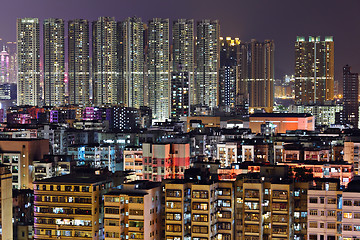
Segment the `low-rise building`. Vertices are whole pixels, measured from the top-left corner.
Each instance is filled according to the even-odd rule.
[[[124,164],[123,169],[125,171],[129,171],[134,172],[131,179],[129,180],[142,180],[143,178],[143,164],[142,149],[141,147],[133,146],[126,146],[123,152],[124,159],[123,157]]]
[[[115,145],[107,144],[79,144],[73,145],[68,147],[68,154],[73,156],[74,160],[78,166],[87,165],[95,168],[104,167],[108,167],[109,171],[114,172],[122,169],[116,169],[116,162]]]
[[[312,174],[314,178],[331,178],[339,180],[342,187],[346,187],[353,178],[354,176],[352,165],[346,162],[331,162],[327,163],[315,162],[284,162],[276,164],[280,166],[285,165],[291,167],[293,172],[297,168],[303,168],[307,170]]]
[[[189,116],[187,117],[181,117],[181,121],[183,121],[186,123],[185,128],[186,132],[188,132],[198,128],[209,127],[220,127],[220,117],[214,116]]]
[[[292,193],[294,189],[293,185],[285,179],[278,181],[272,181],[257,179],[248,179],[240,179],[235,182],[235,189],[238,189],[235,194],[236,199],[235,214],[236,217],[235,222],[236,228],[235,235],[235,239],[247,239],[251,240],[258,239],[277,239],[282,240],[294,238],[293,219],[294,210],[293,209],[293,204]]]
[[[359,185],[360,187],[360,182],[357,178],[349,184],[347,189],[343,191],[342,198],[343,201],[342,206],[342,240],[349,240],[360,239],[360,190]]]
[[[12,190],[11,192],[12,186],[12,178],[11,174],[10,167],[2,164],[0,164],[0,218],[0,239],[5,240],[13,240],[13,207]]]
[[[312,240],[325,239],[332,240],[341,239],[342,235],[341,223],[342,219],[342,191],[339,190],[339,180],[332,181],[332,179],[323,179],[322,182],[319,178],[313,185],[309,187],[308,194],[308,204],[307,227],[307,239]]]
[[[253,132],[258,133],[265,133],[269,134],[274,133],[285,133],[289,130],[306,130],[313,131],[315,128],[315,120],[313,116],[309,114],[285,113],[256,113],[249,116],[249,127]]]
[[[185,170],[190,167],[190,145],[186,143],[187,144],[176,144],[158,143],[154,144],[148,143],[143,143],[142,149],[143,155],[143,168],[144,180],[159,181],[166,179],[184,179]]]
[[[222,167],[227,167],[231,165],[233,163],[237,163],[238,155],[237,151],[238,147],[236,142],[229,142],[227,143],[221,143],[217,144],[217,155],[216,159],[220,161]]]
[[[165,239],[173,240],[182,239],[222,239],[231,240],[235,239],[233,234],[234,228],[233,224],[234,218],[233,212],[234,208],[233,187],[232,182],[197,182],[174,181],[169,183],[165,184]]]
[[[360,160],[359,156],[360,150],[359,152],[360,146],[360,139],[355,139],[347,138],[344,143],[344,157],[343,155],[344,160],[352,164],[353,164],[354,171],[355,175],[359,175],[360,168],[359,161]]]
[[[152,240],[161,239],[161,228],[162,224],[161,219],[161,184],[156,182],[142,181],[136,181],[121,185],[123,189],[115,189],[106,194],[105,193],[104,207],[105,239],[147,239]]]
[[[45,178],[49,178],[55,176],[54,168],[54,164],[51,162],[34,161],[34,175],[35,181],[40,180]]]
[[[33,189],[34,171],[33,162],[36,160],[41,160],[45,154],[49,154],[49,144],[48,140],[42,139],[13,139],[1,140],[0,138],[0,162],[5,165],[11,166],[11,170],[13,177],[13,188],[18,189]]]
[[[70,174],[61,176],[39,180],[34,182],[34,239],[68,238],[71,239],[84,239],[88,238],[95,239],[102,239],[103,231],[103,205],[102,200],[103,194],[107,193],[112,188],[112,183],[106,175],[84,174]]]
[[[330,125],[338,123],[336,121],[336,115],[343,111],[343,105],[339,104],[330,104],[328,105],[291,105],[289,108],[289,112],[292,113],[307,113],[313,115],[315,118],[315,125],[319,126],[324,125],[330,126]]]

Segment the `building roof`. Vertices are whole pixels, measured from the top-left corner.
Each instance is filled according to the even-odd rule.
[[[121,195],[138,196],[144,196],[148,194],[146,191],[142,190],[135,189],[133,190],[128,190],[130,189],[123,190],[116,189],[112,190],[108,193],[104,195]]]
[[[325,165],[329,166],[338,165],[345,165],[352,166],[352,164],[348,162],[344,161],[332,161],[328,162],[312,160],[301,160],[297,161],[290,161],[278,163],[282,165],[293,164],[310,165],[317,165],[321,166]]]
[[[34,182],[35,184],[44,183],[55,183],[74,184],[93,184],[105,182],[109,182],[110,180],[109,176],[104,175],[100,175],[85,173],[79,173],[75,174],[70,174],[39,180]]]
[[[345,192],[360,192],[360,178],[356,177],[353,180],[348,183],[347,187],[348,188],[343,191]]]
[[[8,142],[6,141],[11,142],[11,141],[14,142],[22,142],[37,141],[48,141],[48,139],[32,138],[11,138],[1,139],[0,137],[0,142]]]
[[[279,118],[292,117],[301,118],[310,117],[313,115],[306,113],[255,113],[250,115],[250,119],[252,117],[275,117]]]
[[[147,180],[134,180],[136,181],[129,182],[122,184],[125,186],[132,186],[130,185],[137,186],[134,188],[138,189],[142,189],[145,190],[155,188],[160,186],[161,184],[161,182],[154,182]]]

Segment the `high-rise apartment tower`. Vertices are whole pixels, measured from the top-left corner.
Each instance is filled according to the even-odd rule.
[[[17,105],[31,105],[35,106],[40,105],[41,94],[40,85],[40,48],[39,25],[39,20],[36,18],[23,18],[21,19],[17,19],[17,56],[18,60],[17,83]]]
[[[344,109],[343,107],[344,115],[344,121],[348,123],[351,123],[354,127],[358,128],[359,114],[359,104],[358,100],[359,88],[359,82],[358,73],[352,73],[351,71],[351,67],[347,65],[343,67],[343,99]]]
[[[325,37],[325,41],[321,41],[319,37],[312,37],[310,36],[307,42],[304,37],[297,37],[297,41],[295,43],[295,102],[298,104],[322,104],[328,100],[332,100],[334,96],[334,44],[333,37]]]
[[[68,51],[69,85],[69,104],[75,104],[88,105],[90,100],[89,86],[90,84],[90,68],[89,45],[89,24],[88,20],[76,19],[68,22]]]
[[[221,45],[220,54],[220,58],[219,81],[219,105],[229,107],[235,107],[236,103],[237,88],[239,77],[239,67],[238,69],[239,59],[240,41],[238,38],[232,39],[229,37],[224,38],[220,38],[220,47]]]
[[[186,74],[188,75],[190,87],[190,103],[194,104],[195,99],[194,98],[194,65],[194,21],[191,19],[179,19],[173,22],[172,34],[173,42],[172,54],[173,58],[172,59],[173,67],[172,71],[175,73]]]
[[[150,20],[148,26],[148,50],[149,92],[149,105],[152,110],[153,116],[155,119],[162,120],[169,118],[170,110],[170,91],[169,52],[169,19],[153,18],[155,19]]]
[[[117,53],[118,46],[117,29],[117,24],[114,17],[100,17],[97,21],[93,22],[92,32],[93,31],[92,43],[93,45],[93,50],[92,58],[93,62],[92,66],[93,70],[93,102],[95,105],[110,104],[119,104],[118,87],[118,81],[119,71]]]
[[[45,102],[44,102],[46,106],[58,106],[65,105],[65,46],[64,37],[65,39],[64,30],[64,20],[60,19],[53,19],[52,18],[44,20],[44,31],[43,35],[44,41],[43,45],[44,49],[44,92]]]
[[[119,43],[119,52],[120,76],[120,89],[119,87],[120,101],[126,106],[140,108],[140,106],[144,106],[144,24],[140,18],[135,17],[131,17],[122,22],[118,23]]]
[[[241,99],[249,104],[250,111],[257,109],[262,109],[268,112],[272,112],[274,100],[274,52],[275,48],[273,40],[266,40],[263,42],[259,42],[253,39],[248,43],[241,44],[240,48],[240,79],[238,88],[239,90],[238,94]]]
[[[219,45],[220,29],[220,25],[218,20],[203,20],[197,23],[196,55],[195,66],[196,64],[196,75],[195,80],[196,84],[196,88],[195,92],[196,96],[196,104],[199,105],[208,106],[212,108],[218,106],[218,81],[219,59],[220,43]]]

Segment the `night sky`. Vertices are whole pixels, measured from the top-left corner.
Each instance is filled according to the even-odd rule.
[[[169,18],[173,20],[179,18],[192,18],[196,20],[207,18],[220,20],[221,28],[221,36],[239,37],[243,41],[248,41],[254,38],[260,41],[267,39],[274,39],[276,48],[275,73],[277,78],[282,78],[284,74],[294,74],[294,44],[297,35],[304,35],[323,36],[330,35],[334,36],[335,46],[335,65],[336,79],[341,81],[342,75],[342,66],[346,64],[351,65],[353,71],[360,72],[360,0],[302,0],[298,1],[290,0],[188,0],[60,0],[2,0],[1,4],[0,25],[0,37],[7,41],[16,41],[16,18],[29,17],[37,17],[41,20],[51,17],[56,18],[62,18],[66,20],[78,18],[84,18],[90,20],[94,20],[100,16],[108,16],[115,17],[119,21],[130,16],[139,16],[145,21],[154,17]]]

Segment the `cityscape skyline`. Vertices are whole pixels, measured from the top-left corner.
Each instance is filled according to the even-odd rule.
[[[267,112],[272,112],[274,101],[274,41],[268,40],[262,43],[253,39],[248,43],[226,37],[226,41],[229,47],[224,47],[224,38],[220,36],[220,25],[218,21],[206,19],[196,22],[196,38],[194,32],[195,26],[193,20],[187,20],[186,28],[182,19],[173,21],[174,29],[171,33],[174,45],[170,45],[170,28],[169,19],[153,18],[147,25],[137,18],[133,18],[139,27],[134,31],[126,27],[128,20],[117,22],[114,17],[101,17],[96,21],[92,22],[91,35],[86,24],[80,30],[77,36],[83,36],[74,47],[73,21],[88,21],[80,19],[69,21],[68,37],[66,37],[64,20],[51,18],[43,21],[43,43],[40,44],[40,20],[36,18],[18,19],[18,31],[17,40],[20,44],[18,49],[19,59],[18,83],[30,85],[33,81],[26,81],[34,72],[32,68],[41,69],[41,61],[34,62],[31,57],[36,56],[44,61],[44,70],[35,72],[44,77],[44,87],[31,93],[31,98],[44,95],[44,102],[30,105],[62,106],[70,103],[74,104],[73,96],[83,96],[82,91],[88,92],[89,78],[79,81],[78,76],[85,75],[89,66],[83,65],[92,58],[92,85],[93,98],[87,96],[88,100],[76,103],[88,105],[90,98],[95,106],[120,104],[127,107],[151,106],[154,119],[169,119],[170,107],[174,107],[185,115],[191,104],[213,109],[221,105],[225,107],[239,105],[246,107],[249,102],[250,112],[263,109]],[[190,74],[190,79],[182,83],[175,83],[170,86],[170,76],[173,73],[179,74],[184,73]],[[27,101],[21,101],[28,88],[18,88],[18,105],[27,105]],[[178,96],[181,102],[183,97],[187,98],[185,106],[171,99],[169,90],[174,87],[171,96]],[[65,93],[68,80],[70,101],[66,100]],[[69,69],[69,79],[65,78],[65,67],[68,63]],[[66,60],[66,38],[68,38],[68,57]],[[86,87],[75,88],[77,83]],[[39,44],[43,46],[43,53],[40,52]],[[91,51],[88,49],[91,36]],[[32,37],[32,31],[36,31],[36,36]],[[137,106],[132,105],[133,100],[137,102]],[[223,71],[219,71],[219,66],[224,67]],[[88,55],[92,50],[92,57]],[[38,52],[35,56],[32,52]],[[177,89],[181,91],[176,94]],[[225,103],[223,97],[227,98]],[[80,49],[75,53],[76,48]]]
[[[357,24],[360,20],[360,0],[247,1],[187,0],[179,1],[153,0],[149,1],[87,0],[70,1],[19,0],[3,3],[0,21],[0,240],[90,239],[95,240],[133,239],[160,240],[360,240],[360,66]]]
[[[14,25],[8,24],[12,20],[15,24],[16,18],[31,17],[38,17],[42,19],[58,17],[66,20],[82,18],[92,21],[101,16],[114,17],[120,21],[133,16],[141,17],[144,22],[154,17],[165,18],[171,17],[170,21],[182,18],[192,18],[196,21],[202,19],[218,19],[220,23],[222,36],[238,37],[243,41],[249,41],[253,38],[260,39],[272,39],[276,43],[275,64],[275,76],[278,80],[286,74],[292,74],[294,70],[293,61],[294,57],[293,42],[296,36],[333,36],[336,43],[335,61],[335,80],[342,82],[342,67],[347,64],[353,65],[354,71],[359,71],[360,65],[355,57],[360,50],[356,48],[356,40],[359,36],[355,31],[351,31],[358,17],[355,11],[360,4],[355,1],[338,2],[334,1],[327,1],[325,6],[323,1],[312,2],[304,0],[301,5],[293,9],[291,3],[284,1],[279,1],[275,4],[262,1],[255,3],[250,2],[240,3],[229,1],[227,11],[219,10],[212,1],[207,2],[208,8],[201,8],[203,1],[192,3],[193,8],[185,10],[185,4],[173,9],[171,2],[155,1],[154,5],[143,1],[123,4],[112,1],[108,1],[100,7],[99,3],[92,1],[79,1],[72,3],[72,8],[66,8],[70,2],[66,1],[61,4],[53,4],[39,0],[30,2],[22,1],[16,3],[6,3],[8,9],[2,17],[5,21],[0,21],[0,37],[7,41],[14,41],[16,37]],[[157,9],[157,2],[161,3],[164,7]],[[76,10],[81,7],[84,10],[80,13]],[[121,7],[122,11],[118,10],[117,6]],[[262,24],[266,19],[267,25]],[[305,11],[306,18],[302,16]],[[337,18],[331,17],[336,15]],[[18,4],[22,6],[18,8]]]

